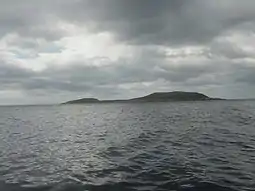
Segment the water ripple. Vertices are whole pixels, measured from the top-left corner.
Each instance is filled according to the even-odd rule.
[[[255,186],[255,138],[255,102],[244,102],[217,101],[213,102],[155,103],[133,104],[102,104],[74,106],[68,106],[0,107],[0,191],[54,191],[85,190],[144,190],[209,191],[243,191],[254,190]]]

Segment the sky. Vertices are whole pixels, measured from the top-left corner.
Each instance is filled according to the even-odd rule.
[[[154,92],[179,91],[187,91],[200,92],[212,97],[233,98],[255,98],[255,0],[107,0],[0,0],[0,104],[38,104],[59,103],[74,99],[86,97],[93,97],[101,99],[123,99],[141,96]]]

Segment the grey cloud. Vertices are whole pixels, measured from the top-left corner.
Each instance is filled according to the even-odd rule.
[[[51,0],[40,1],[26,0],[22,1],[14,0],[0,0],[1,7],[0,8],[0,37],[12,33],[17,33],[25,37],[43,38],[51,41],[62,37],[65,35],[65,31],[55,27],[55,23],[54,19],[58,19],[56,8],[66,3],[66,1],[64,0],[60,2],[56,0],[50,1]]]
[[[153,82],[160,79],[177,82],[183,82],[203,74],[206,69],[200,69],[193,67],[191,71],[188,65],[187,68],[183,67],[166,67],[166,63],[164,63],[164,59],[160,57],[153,57],[156,55],[150,55],[150,50],[145,56],[145,52],[134,60],[120,60],[124,63],[114,63],[103,66],[93,66],[82,63],[75,63],[69,66],[65,67],[58,66],[52,67],[40,72],[33,72],[29,70],[9,65],[1,65],[1,70],[0,74],[1,82],[7,85],[19,84],[21,88],[32,90],[33,89],[54,89],[79,92],[92,90],[98,87],[116,86],[124,84],[147,82]],[[163,70],[158,70],[159,67]]]
[[[255,2],[251,0],[238,1],[226,0],[201,1],[199,0],[138,0],[88,0],[80,1],[76,0],[72,1],[65,0],[61,1],[55,0],[36,1],[28,0],[23,1],[13,0],[1,0],[0,14],[1,22],[0,34],[6,34],[12,32],[17,32],[24,36],[41,37],[50,40],[58,39],[66,35],[66,32],[56,27],[54,23],[59,20],[68,21],[80,25],[88,27],[95,32],[108,31],[113,33],[118,40],[133,44],[160,44],[169,45],[202,44],[210,42],[215,37],[223,33],[228,30],[233,30],[246,23],[254,23],[255,17]]]
[[[18,38],[17,40],[9,42],[7,43],[11,46],[15,46],[20,48],[29,49],[36,49],[38,46],[38,42],[36,40],[32,39],[30,39]]]
[[[23,79],[28,78],[34,75],[34,73],[32,71],[22,68],[19,67],[14,65],[8,64],[7,65],[4,61],[0,61],[0,82],[1,84],[12,83],[18,83]]]
[[[254,56],[255,50],[251,51],[252,50],[246,50],[238,44],[237,43],[233,43],[226,41],[222,41],[224,42],[214,42],[210,45],[208,50],[207,51],[207,55],[210,56],[223,58],[230,59],[235,59],[250,58],[254,58]]]
[[[80,1],[74,4],[63,12],[63,16],[72,21],[89,22],[95,22],[93,26],[95,31],[109,31],[114,33],[117,39],[136,44],[164,44],[169,45],[198,44],[210,42],[215,37],[223,33],[227,30],[234,29],[240,25],[247,22],[254,22],[255,16],[255,2],[247,0],[241,2],[228,0],[201,1],[197,0],[161,0],[157,1],[151,0],[128,0],[110,0],[104,1],[100,0],[90,1]]]
[[[238,71],[235,77],[235,82],[237,83],[241,83],[251,85],[254,89],[255,87],[255,66],[246,65],[246,67],[244,64],[240,64],[240,65],[233,66],[237,69],[234,70]]]
[[[70,83],[56,79],[46,79],[35,77],[33,78],[32,78],[28,81],[23,84],[22,83],[22,88],[26,89],[27,90],[60,90],[74,92],[82,92],[89,91],[93,88],[88,85],[77,82],[78,83]]]
[[[255,87],[255,74],[254,76],[255,72],[255,68],[253,68],[253,69],[246,72],[246,74],[243,74],[243,76],[237,79],[236,82],[248,83],[250,86],[251,84],[254,89]]]
[[[31,95],[38,96],[37,94],[42,95],[53,101],[50,97],[58,95],[55,102],[60,102],[77,97],[91,96],[103,99],[119,98],[137,96],[154,91],[187,90],[202,90],[209,87],[227,87],[228,85],[241,83],[251,87],[255,87],[255,81],[252,75],[255,69],[244,63],[220,62],[213,60],[207,60],[208,63],[199,64],[193,63],[189,65],[182,63],[178,66],[169,63],[159,57],[154,60],[150,58],[149,52],[146,57],[144,52],[141,57],[136,59],[138,61],[122,60],[124,64],[114,63],[102,66],[90,66],[83,63],[76,63],[65,67],[55,66],[39,72],[36,72],[22,68],[4,64],[0,64],[0,78],[1,90],[16,89]],[[150,85],[145,85],[142,83],[149,83]],[[70,95],[66,96],[61,97],[61,95]]]
[[[189,63],[189,65],[180,62],[178,66],[167,62],[163,59],[150,57],[149,52],[147,56],[143,55],[139,58],[134,59],[137,61],[127,60],[122,60],[125,64],[114,63],[104,66],[93,66],[82,63],[77,63],[64,67],[58,66],[52,67],[40,72],[33,72],[28,70],[7,66],[3,67],[2,65],[0,76],[3,82],[18,82],[24,89],[55,89],[80,92],[88,90],[92,90],[97,87],[106,87],[110,85],[114,86],[131,83],[154,82],[160,79],[171,82],[178,83],[184,83],[189,81],[209,74],[214,75],[218,75],[231,73],[231,76],[239,71],[244,71],[244,69],[251,70],[244,66],[242,70],[240,69],[240,65],[235,66],[230,63],[223,63],[207,60],[208,63],[204,64]],[[200,81],[203,82],[203,77]]]

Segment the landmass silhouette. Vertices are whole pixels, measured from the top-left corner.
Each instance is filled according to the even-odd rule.
[[[214,98],[208,97],[208,96],[201,93],[195,92],[188,92],[178,91],[174,91],[172,92],[156,92],[143,97],[133,98],[133,99],[113,100],[101,100],[94,98],[84,98],[70,101],[63,103],[66,104],[77,104],[96,103],[106,103],[125,102],[159,102],[188,101],[200,101],[219,100],[224,100],[220,98]]]

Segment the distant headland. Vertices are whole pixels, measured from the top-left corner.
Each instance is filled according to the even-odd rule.
[[[165,102],[184,101],[201,101],[220,100],[224,100],[219,98],[214,98],[208,97],[208,96],[201,93],[195,92],[188,92],[178,91],[174,91],[172,92],[159,92],[153,93],[149,95],[142,97],[135,98],[131,99],[123,100],[101,100],[93,98],[84,98],[76,100],[69,101],[62,104],[79,104],[98,103],[111,103],[124,102],[122,103],[131,102]]]

